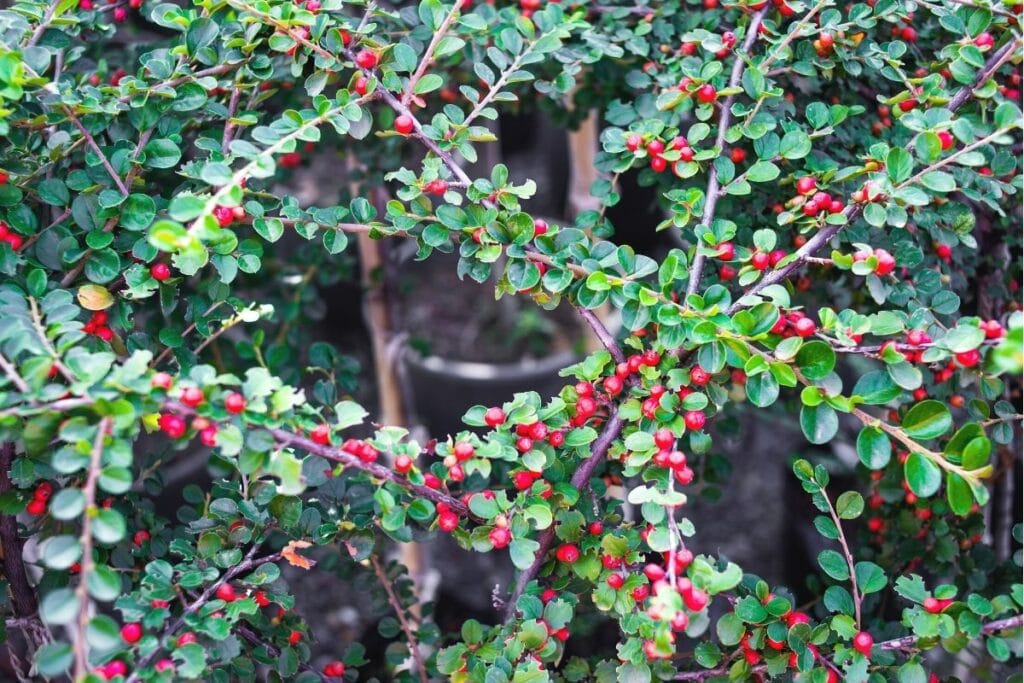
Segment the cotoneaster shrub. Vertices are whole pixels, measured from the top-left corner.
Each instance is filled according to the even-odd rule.
[[[401,633],[384,664],[403,681],[674,680],[935,681],[929,651],[965,652],[972,679],[1021,654],[1020,526],[1011,558],[998,555],[985,531],[992,481],[1013,476],[1020,417],[1020,109],[1020,5],[979,0],[690,2],[379,2],[233,0],[185,3],[20,0],[0,13],[0,472],[8,639],[30,659],[11,661],[25,679],[128,680],[358,679],[364,651],[356,644],[327,662],[309,660],[310,635],[279,570],[284,562],[309,570],[308,552],[343,575],[372,573],[383,585]],[[351,267],[344,255],[352,234],[416,241],[421,257],[458,250],[460,275],[483,283],[500,266],[498,293],[575,306],[605,346],[570,369],[559,395],[517,394],[500,406],[466,406],[465,430],[423,446],[400,428],[378,425],[351,436],[368,412],[345,397],[353,382],[352,363],[310,334],[307,283],[329,284]],[[794,452],[850,437],[859,457],[857,490],[837,490],[824,464],[792,463],[825,542],[815,602],[798,607],[791,593],[703,549],[684,507],[715,452],[715,419],[757,411],[798,422],[807,439]],[[595,195],[605,208],[618,202],[616,178],[632,169],[664,199],[665,223],[684,243],[658,262],[617,244],[602,208],[561,226],[535,220],[528,211],[535,184],[499,166],[477,176],[465,170],[494,136],[484,124],[501,108],[536,97],[570,121],[597,107],[605,121]],[[496,590],[494,619],[440,634],[399,568],[383,559],[391,542],[423,541],[447,533],[467,552],[507,553],[518,572],[514,584]],[[279,188],[311,149],[336,149],[359,190],[335,206],[306,206]],[[155,514],[162,470],[187,449],[205,449],[217,478],[209,491],[186,489],[174,520]],[[615,620],[622,634],[615,652],[563,658],[578,614]],[[613,334],[594,311],[607,304],[623,323]],[[626,522],[619,490],[639,516]]]

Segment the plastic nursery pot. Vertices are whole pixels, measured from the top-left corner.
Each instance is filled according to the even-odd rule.
[[[500,405],[517,392],[536,390],[541,396],[554,396],[569,380],[558,375],[559,371],[579,360],[579,355],[569,350],[559,351],[542,358],[510,363],[487,363],[450,360],[435,356],[424,356],[407,347],[402,356],[418,418],[432,434],[454,433],[466,427],[460,420],[469,407],[478,404],[487,406]]]

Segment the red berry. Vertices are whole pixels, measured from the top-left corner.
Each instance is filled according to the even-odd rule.
[[[338,678],[344,676],[345,672],[345,666],[342,662],[335,660],[324,665],[323,670],[324,675],[328,677]]]
[[[165,263],[160,262],[153,265],[150,269],[151,276],[156,280],[161,282],[171,278],[171,271],[169,266]]]
[[[604,379],[603,386],[609,396],[617,396],[623,389],[623,380],[617,376],[613,375]]]
[[[592,521],[588,526],[588,531],[590,535],[598,536],[602,534],[604,529],[602,522],[598,521]]]
[[[731,242],[724,242],[718,245],[718,251],[717,258],[724,261],[732,261],[735,257],[735,245]]]
[[[944,130],[937,133],[937,137],[939,138],[942,150],[949,150],[955,145],[955,137],[948,131]]]
[[[467,442],[462,441],[456,443],[453,449],[454,454],[457,460],[461,462],[464,462],[472,458],[475,454],[475,449],[473,445]]]
[[[152,538],[149,532],[145,530],[140,530],[133,535],[133,544],[137,546],[141,546]]]
[[[698,431],[703,428],[706,422],[706,417],[702,411],[687,411],[684,416],[684,422],[687,428],[692,431]]]
[[[41,500],[33,499],[26,505],[26,510],[30,515],[37,516],[44,514],[47,508],[46,502]]]
[[[325,423],[318,425],[310,431],[310,440],[319,445],[328,445],[330,442],[331,432],[330,427]]]
[[[296,630],[292,630],[288,636],[288,640],[289,644],[294,645],[298,644],[301,640],[303,635],[300,631]]]
[[[490,531],[489,538],[492,544],[495,549],[502,549],[509,545],[512,538],[510,530],[508,528],[496,527]]]
[[[994,38],[989,32],[983,32],[974,38],[973,42],[976,47],[984,49],[994,47]]]
[[[212,425],[204,428],[199,432],[199,436],[202,443],[208,447],[215,447],[217,444],[217,426]]]
[[[50,498],[53,492],[53,485],[46,481],[44,481],[37,485],[32,497],[36,500],[46,501]]]
[[[814,193],[817,188],[816,179],[811,176],[803,176],[797,180],[796,185],[797,192],[801,195],[808,195]]]
[[[812,319],[804,317],[794,323],[794,328],[797,334],[802,337],[808,337],[813,335],[816,330],[816,325]]]
[[[980,352],[976,349],[971,349],[971,350],[955,354],[956,362],[963,367],[968,368],[976,366],[980,361]]]
[[[877,264],[874,272],[876,275],[881,276],[887,275],[893,272],[896,267],[896,263],[894,257],[887,251],[881,249],[877,249],[873,252],[877,259]]]
[[[176,643],[178,647],[197,642],[197,637],[194,633],[190,632],[186,632],[177,638]]]
[[[171,375],[165,372],[157,372],[151,380],[151,387],[158,388],[168,391],[170,390],[173,384],[173,379]]]
[[[121,638],[127,643],[132,644],[137,642],[141,639],[143,632],[142,627],[140,623],[130,623],[123,625],[120,631]]]
[[[197,387],[188,387],[183,390],[180,398],[181,402],[187,406],[194,408],[203,403],[205,397],[203,391]]]
[[[624,579],[621,574],[613,573],[608,576],[606,580],[607,585],[616,590],[620,588],[624,585]]]
[[[162,414],[159,419],[159,425],[162,431],[173,439],[181,438],[186,432],[186,425],[184,419],[177,415],[171,414]]]
[[[546,233],[549,227],[547,222],[539,218],[534,220],[534,237],[542,235]]]
[[[379,60],[378,56],[373,52],[369,50],[363,50],[356,54],[355,60],[358,66],[363,69],[372,69],[378,64]]]
[[[414,131],[414,120],[411,116],[403,114],[397,117],[394,122],[394,129],[399,133],[403,135],[408,135]]]
[[[237,597],[234,587],[229,583],[224,582],[218,586],[215,592],[215,596],[219,599],[229,603],[234,601]]]
[[[873,638],[867,631],[861,631],[854,637],[853,644],[854,649],[861,653],[866,657],[870,657],[871,651],[874,643]]]
[[[697,365],[692,367],[689,374],[690,376],[691,383],[696,386],[705,386],[710,380],[710,374],[701,367],[702,366]]]
[[[451,532],[459,526],[459,519],[457,515],[450,511],[446,510],[438,515],[438,525],[441,530],[447,533]]]
[[[169,671],[173,671],[175,667],[173,660],[166,658],[158,660],[154,666],[155,671],[160,672]]]
[[[675,444],[675,437],[671,430],[667,428],[661,428],[656,431],[654,437],[655,443],[659,449],[669,449]]]
[[[225,408],[229,413],[236,414],[242,413],[246,407],[246,400],[244,396],[237,392],[233,392],[226,397],[225,402]]]
[[[504,423],[506,418],[504,411],[500,408],[496,407],[492,407],[485,412],[484,419],[485,422],[489,427],[494,428]]]
[[[698,89],[696,94],[699,101],[706,104],[713,102],[717,99],[717,90],[710,84],[705,84]]]
[[[575,545],[568,543],[560,545],[556,551],[556,557],[559,561],[567,564],[571,564],[575,562],[579,559],[579,549]]]
[[[763,252],[755,252],[751,258],[751,265],[757,270],[762,271],[767,269],[770,264],[770,255]]]

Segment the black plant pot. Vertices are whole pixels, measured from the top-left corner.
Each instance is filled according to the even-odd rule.
[[[500,405],[511,398],[514,393],[533,390],[538,392],[542,397],[555,395],[568,381],[558,374],[560,370],[578,361],[580,356],[571,351],[562,351],[538,360],[496,364],[450,360],[434,356],[425,357],[408,348],[403,357],[405,372],[411,386],[415,411],[420,422],[434,435],[454,434],[465,427],[461,419],[469,407],[479,404],[487,406]]]

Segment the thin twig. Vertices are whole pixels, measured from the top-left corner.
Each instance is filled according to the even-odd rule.
[[[26,394],[30,392],[29,386],[17,371],[14,365],[0,352],[0,367],[15,386],[21,393]]]
[[[609,352],[617,363],[625,362],[625,355],[613,336],[601,320],[592,311],[581,306],[576,306],[577,310],[579,314],[590,326],[603,345]]]
[[[117,172],[92,135],[83,125],[68,106],[63,109],[67,116],[87,141],[87,143],[99,157],[102,164],[122,194],[127,197],[129,190]]]
[[[794,259],[781,268],[772,271],[747,290],[727,310],[727,314],[731,314],[757,300],[752,298],[767,287],[780,283],[788,279],[790,274],[802,266],[807,258],[814,255],[835,237],[845,225],[850,225],[861,214],[864,204],[850,204],[843,212],[847,219],[843,225],[828,225],[820,229],[797,251]],[[951,113],[956,111],[971,98],[975,89],[987,80],[1013,53],[1013,46],[1020,44],[1020,39],[1016,39],[993,54],[979,72],[972,83],[964,86],[951,98],[946,107]],[[908,143],[907,148],[912,149],[916,137]]]
[[[263,564],[270,563],[275,563],[281,559],[281,553],[275,553],[258,558],[254,557],[259,548],[260,543],[254,543],[241,562],[226,571],[222,577],[210,585],[191,603],[183,610],[182,614],[165,629],[157,641],[160,645],[137,662],[135,669],[126,680],[126,683],[134,683],[139,680],[139,672],[146,668],[161,652],[165,642],[184,625],[187,616],[195,613],[212,598],[220,586],[249,571]]]
[[[429,679],[416,636],[414,628],[409,619],[405,609],[397,595],[385,569],[376,555],[371,554],[369,559],[376,575],[386,594],[387,599],[395,613],[406,640],[410,655],[416,668],[419,679],[422,683],[427,683]]]
[[[402,104],[407,105],[414,95],[415,87],[424,74],[432,60],[432,56],[442,38],[446,35],[451,23],[459,13],[462,4],[461,0],[455,0],[452,7],[438,28],[433,32],[433,36],[422,57],[415,71],[410,78],[408,85],[401,99]]]
[[[606,424],[600,435],[593,445],[589,457],[581,463],[572,477],[570,482],[573,487],[581,491],[588,487],[590,478],[600,463],[605,460],[609,448],[621,432],[625,421],[617,409]],[[531,581],[535,579],[543,565],[555,538],[555,529],[553,525],[544,530],[538,539],[539,546],[532,564],[520,574],[508,600],[505,604],[505,621],[510,620],[515,614],[517,601]]]
[[[97,483],[102,465],[102,457],[104,441],[112,421],[110,417],[103,417],[98,424],[97,431],[91,451],[87,478],[82,490],[85,502],[79,541],[82,555],[79,582],[75,592],[78,602],[77,631],[74,651],[75,665],[75,680],[82,680],[88,673],[88,649],[86,631],[89,623],[90,601],[88,589],[89,578],[95,570],[95,566],[92,554],[92,519],[96,511],[95,496]]]
[[[733,88],[739,84],[746,66],[744,58],[749,52],[757,38],[761,23],[770,6],[770,4],[756,13],[751,19],[742,45],[736,56],[730,76],[728,87]],[[704,197],[704,206],[700,224],[709,230],[714,219],[719,193],[719,179],[716,165],[711,165],[708,171],[708,181]],[[698,290],[706,258],[701,252],[702,244],[701,231],[696,229],[696,244],[694,258],[690,269],[686,292],[687,296],[694,294]],[[731,106],[735,98],[735,95],[728,95],[722,104],[715,144],[715,148],[721,152],[724,148],[726,134],[731,123]]]
[[[843,530],[841,520],[824,487],[820,491],[829,508],[830,515],[837,530],[838,536],[837,540],[842,548],[843,554],[848,566],[855,610],[855,620],[857,631],[861,631],[861,608],[862,598],[858,584],[853,556]]]

